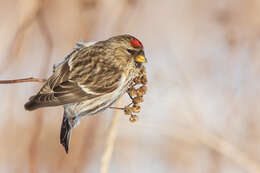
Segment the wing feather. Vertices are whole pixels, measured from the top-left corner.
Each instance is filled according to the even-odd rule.
[[[72,52],[59,66],[41,89],[37,95],[32,97],[28,103],[25,106],[26,109],[31,110],[41,107],[62,105],[77,102],[84,100],[91,99],[109,93],[113,92],[119,85],[122,74],[120,70],[115,66],[111,64],[104,64],[107,62],[99,61],[99,59],[105,55],[94,51],[88,47],[82,46]]]

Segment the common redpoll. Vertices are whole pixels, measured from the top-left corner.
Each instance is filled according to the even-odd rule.
[[[77,43],[76,48],[59,64],[55,67],[54,72],[36,95],[31,97],[25,105],[25,110],[33,110],[42,107],[64,105],[64,115],[60,135],[60,142],[65,148],[67,154],[72,130],[79,122],[82,117],[88,115],[95,114],[107,108],[117,100],[121,96],[124,94],[140,71],[142,64],[146,62],[142,43],[137,39],[130,35],[120,35],[108,39],[108,40],[89,43]]]

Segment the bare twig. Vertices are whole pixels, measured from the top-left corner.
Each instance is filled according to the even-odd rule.
[[[47,79],[36,78],[31,77],[27,78],[20,79],[8,80],[0,80],[0,84],[13,84],[17,83],[32,82],[45,82],[46,80]]]
[[[94,150],[92,149],[95,147],[96,141],[95,143],[96,131],[97,133],[96,129],[98,129],[100,124],[99,125],[99,121],[95,121],[94,123],[92,122],[93,123],[84,124],[85,126],[84,130],[83,128],[84,133],[83,142],[81,147],[80,148],[80,153],[77,158],[77,163],[75,163],[74,173],[84,173],[87,168],[90,165],[87,163],[91,163],[89,161],[91,160],[93,153]],[[59,169],[54,172],[60,172],[61,169]]]
[[[237,163],[242,166],[250,172],[255,173],[256,173],[260,172],[260,167],[258,162],[250,157],[246,152],[241,150],[237,147],[231,143],[230,143],[224,139],[214,134],[215,133],[208,132],[208,130],[204,128],[203,124],[201,123],[200,116],[202,113],[198,110],[195,107],[192,101],[188,95],[184,92],[183,96],[189,106],[190,110],[191,113],[186,116],[184,120],[190,124],[190,126],[194,126],[194,129],[190,131],[192,131],[192,137],[196,137],[199,142],[212,150],[217,152]],[[177,62],[176,69],[177,67],[179,72],[182,79],[180,80],[186,88],[191,88],[191,83],[188,79],[185,74],[180,67],[179,63]]]
[[[37,1],[39,2],[35,2],[34,8],[30,11],[26,18],[22,21],[20,26],[19,26],[11,43],[9,48],[7,57],[4,59],[0,66],[0,73],[1,73],[11,65],[10,61],[11,62],[14,61],[14,58],[16,62],[17,60],[22,47],[23,39],[24,41],[24,36],[27,30],[31,27],[33,23],[36,19],[42,7],[42,1]]]
[[[107,173],[108,171],[113,150],[116,137],[117,132],[117,128],[119,119],[120,110],[115,110],[112,122],[111,123],[108,136],[107,138],[105,150],[101,161],[100,172],[101,173]],[[118,105],[120,105],[120,99],[117,104]]]

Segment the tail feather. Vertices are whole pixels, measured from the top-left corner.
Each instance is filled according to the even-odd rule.
[[[64,114],[63,121],[61,126],[60,139],[60,143],[64,146],[66,153],[68,153],[70,140],[72,131],[72,128],[69,122],[69,120]]]
[[[52,101],[54,100],[50,100],[54,97],[53,93],[49,93],[51,94],[38,94],[34,96],[31,97],[28,102],[24,105],[25,109],[30,111],[43,107],[52,106],[56,106],[60,105],[60,103],[54,102]]]
[[[37,96],[32,96],[29,100],[24,106],[25,109],[31,111],[36,109],[40,107],[41,107],[40,104],[35,101],[35,97]]]

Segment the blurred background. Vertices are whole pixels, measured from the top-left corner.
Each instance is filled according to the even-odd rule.
[[[148,89],[137,123],[130,123],[127,116],[120,114],[114,148],[108,172],[127,172],[200,173],[260,173],[260,105],[260,84],[259,80],[260,68],[260,0],[220,0],[216,1],[206,0],[166,0],[162,1],[148,0],[78,0],[71,1],[55,0],[0,0],[0,80],[30,77],[46,78],[51,75],[53,64],[59,63],[73,48],[76,42],[103,40],[115,35],[127,33],[134,35],[142,41],[149,62],[146,66],[149,80]],[[41,83],[19,83],[21,84],[0,85],[0,172],[38,173],[51,172],[74,172],[78,173],[99,172],[114,111],[109,109],[97,115],[83,119],[78,127],[74,129],[68,156],[58,141],[63,113],[63,107],[44,108],[31,112],[25,111],[23,106],[30,96],[36,93],[42,85]],[[122,106],[130,101],[124,96]]]

